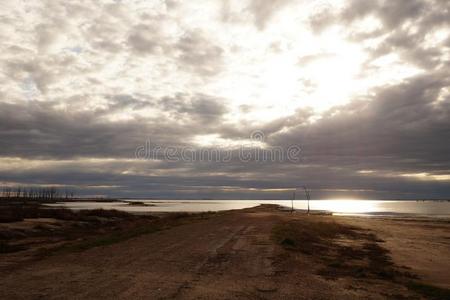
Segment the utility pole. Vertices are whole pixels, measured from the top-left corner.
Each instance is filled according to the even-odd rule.
[[[294,209],[294,202],[296,195],[296,190],[294,190],[293,195],[291,202],[291,213],[293,213]]]
[[[307,214],[311,213],[310,212],[310,194],[309,190],[305,187],[307,186],[305,186],[303,187],[306,195],[307,201]]]

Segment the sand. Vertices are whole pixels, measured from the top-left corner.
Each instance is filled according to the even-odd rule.
[[[108,298],[127,299],[346,299],[370,299],[411,298],[421,299],[421,295],[409,289],[399,281],[380,278],[349,276],[338,276],[331,278],[320,275],[325,265],[318,254],[305,254],[301,252],[287,250],[273,240],[272,228],[280,223],[295,219],[309,218],[313,222],[336,222],[368,229],[381,240],[376,243],[389,250],[395,266],[416,274],[422,282],[449,288],[450,252],[450,224],[446,222],[419,220],[372,219],[366,218],[322,216],[306,216],[302,213],[282,212],[272,205],[257,208],[225,212],[153,233],[139,236],[113,245],[97,247],[80,252],[59,253],[6,270],[1,271],[0,299],[60,299],[65,298],[88,299]],[[361,244],[361,240],[352,239],[345,241],[350,248]]]
[[[382,218],[369,218],[341,217],[339,221],[365,228],[373,230],[378,236],[386,242],[382,245],[391,252],[391,256],[396,264],[410,268],[413,273],[418,275],[424,282],[445,288],[450,289],[450,220],[438,220],[419,218],[420,219]]]

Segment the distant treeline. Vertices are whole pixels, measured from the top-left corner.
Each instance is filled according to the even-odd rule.
[[[12,199],[31,200],[48,201],[52,201],[60,199],[70,199],[74,198],[74,192],[68,189],[60,190],[54,187],[44,187],[40,188],[30,187],[2,187],[1,190],[0,197],[4,199]]]

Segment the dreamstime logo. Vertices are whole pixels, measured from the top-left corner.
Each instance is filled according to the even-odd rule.
[[[264,142],[265,136],[263,132],[258,130],[254,131],[250,134],[250,140],[258,142]]]
[[[152,143],[149,138],[143,145],[137,147],[135,151],[135,158],[143,160],[162,160],[172,162],[217,162],[221,163],[234,162],[286,162],[297,163],[301,161],[301,146],[294,144],[287,147],[275,146],[267,146],[265,134],[258,130],[251,133],[249,138],[237,145],[234,142],[233,145],[226,145],[204,147],[184,146],[180,147],[170,146],[162,146]]]

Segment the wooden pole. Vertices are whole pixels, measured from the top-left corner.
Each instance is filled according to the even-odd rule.
[[[294,189],[293,196],[293,197],[291,201],[291,213],[293,213],[294,209],[294,201],[296,196],[296,192]]]
[[[311,213],[310,212],[310,193],[306,187],[304,185],[303,189],[304,188],[307,199],[307,214]]]

